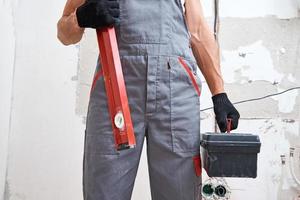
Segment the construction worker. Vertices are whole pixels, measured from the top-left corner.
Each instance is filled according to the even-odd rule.
[[[58,38],[65,45],[75,44],[81,40],[85,28],[100,28],[110,26],[115,26],[128,98],[137,144],[136,148],[118,152],[115,148],[102,71],[100,62],[97,65],[90,97],[87,118],[84,153],[83,180],[84,200],[130,200],[141,154],[144,138],[146,138],[148,162],[151,190],[152,200],[201,200],[201,171],[199,151],[200,147],[200,105],[201,81],[196,74],[199,67],[210,89],[217,123],[221,131],[225,133],[227,117],[232,119],[231,129],[238,127],[239,114],[226,95],[220,69],[219,52],[218,47],[203,15],[200,0],[186,0],[184,7],[181,0],[87,0],[68,0],[65,7],[62,18],[58,21]]]

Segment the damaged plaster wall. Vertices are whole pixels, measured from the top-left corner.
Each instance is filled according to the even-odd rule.
[[[270,0],[258,1],[230,1],[220,1],[220,34],[219,39],[221,50],[222,71],[229,96],[233,102],[262,97],[271,94],[276,94],[291,88],[300,86],[300,19],[298,14],[299,2],[291,0],[285,1]],[[256,101],[239,104],[235,107],[240,111],[241,117],[239,129],[234,132],[259,134],[262,146],[258,161],[258,179],[226,179],[231,189],[231,199],[242,199],[246,200],[251,199],[264,200],[268,199],[289,200],[296,200],[300,198],[300,187],[292,176],[289,167],[294,168],[296,177],[300,179],[300,157],[296,155],[293,163],[289,161],[290,148],[295,148],[295,153],[299,156],[300,148],[300,89],[289,91],[280,95]],[[214,131],[213,116],[212,111],[204,111],[202,115],[203,124],[209,125],[202,127],[202,131]],[[202,108],[210,107],[209,92],[205,83]],[[282,164],[282,158],[286,159],[285,165]]]
[[[237,100],[244,99],[253,98],[267,94],[280,92],[292,87],[300,86],[300,56],[300,22],[299,18],[294,18],[287,20],[281,20],[274,17],[266,17],[264,18],[254,18],[246,20],[238,18],[227,18],[222,21],[222,37],[221,42],[222,50],[223,65],[222,65],[226,83],[231,84],[235,87],[235,91],[248,91]],[[295,90],[276,97],[264,100],[264,103],[255,103],[256,109],[249,109],[249,106],[240,106],[241,111],[244,113],[244,117],[255,117],[274,118],[274,116],[285,118],[299,118],[300,110],[300,101],[299,90]],[[224,39],[229,37],[232,32],[240,36],[232,40]],[[265,88],[265,90],[257,88]]]

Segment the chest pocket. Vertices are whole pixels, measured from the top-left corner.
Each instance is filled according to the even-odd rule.
[[[120,36],[122,41],[126,43],[136,44],[143,43],[156,44],[163,43],[167,43],[171,37],[171,14],[172,5],[171,0],[120,0],[120,30],[121,32]]]

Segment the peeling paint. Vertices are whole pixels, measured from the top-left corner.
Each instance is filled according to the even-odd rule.
[[[300,85],[300,18],[296,18],[287,20],[279,20],[274,17],[269,16],[258,18],[222,18],[221,25],[220,41],[222,52],[222,71],[224,76],[226,89],[230,95],[233,101],[237,101],[265,96],[265,95],[274,94]],[[275,98],[268,98],[263,100],[237,105],[238,108],[244,118],[270,118],[279,117],[291,119],[299,119],[300,115],[300,99],[299,90],[284,93]],[[232,33],[236,36],[232,38]]]
[[[293,119],[283,119],[282,121],[286,123],[294,123],[297,122]]]
[[[224,76],[227,83],[238,83],[242,84],[245,83],[245,80],[250,81],[255,81],[262,80],[267,81],[272,83],[276,82],[280,82],[285,75],[279,73],[274,67],[271,55],[268,49],[263,46],[263,41],[258,41],[248,46],[240,47],[234,51],[228,51],[224,50],[222,53],[222,72]]]

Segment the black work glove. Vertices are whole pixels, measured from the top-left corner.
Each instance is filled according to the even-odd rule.
[[[216,95],[215,95],[212,97],[216,119],[218,125],[221,132],[226,132],[227,128],[227,119],[231,119],[232,121],[231,126],[230,124],[231,130],[232,130],[237,128],[238,126],[239,117],[240,117],[239,113],[233,105],[228,98],[226,93],[221,93]]]
[[[120,15],[119,4],[119,0],[87,0],[84,4],[77,8],[76,13],[78,23],[80,27],[85,28],[100,28],[107,27],[115,25],[118,21],[119,15]]]

